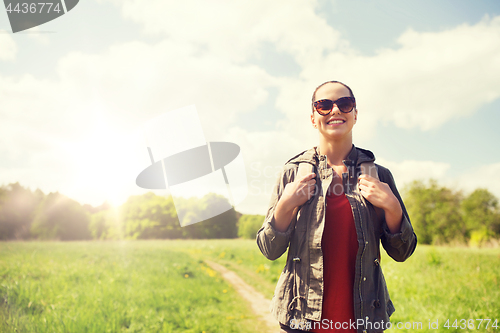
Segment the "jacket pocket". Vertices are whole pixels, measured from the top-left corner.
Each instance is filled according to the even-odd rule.
[[[389,299],[387,303],[387,313],[389,317],[395,312],[395,308],[391,300]]]
[[[383,295],[380,296],[384,297],[380,300],[384,305],[385,303],[385,310],[388,317],[389,317],[395,312],[395,308],[390,298],[390,297],[386,283],[384,276],[381,269],[379,269],[379,279],[380,277],[379,289],[383,291]]]
[[[287,262],[278,280],[273,298],[274,307],[279,310],[285,310],[291,298],[290,294],[291,288],[291,280],[293,277],[293,273],[290,269],[289,263]]]

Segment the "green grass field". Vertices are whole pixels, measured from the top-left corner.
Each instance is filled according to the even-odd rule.
[[[204,264],[203,259],[209,259],[218,262],[233,270],[270,299],[287,255],[271,263],[260,253],[254,240],[232,240],[205,240],[102,242],[14,242],[0,243],[0,332],[258,332],[264,329],[245,302],[219,275]],[[419,246],[413,256],[403,263],[397,263],[385,255],[382,258],[382,266],[396,311],[391,318],[391,323],[423,323],[413,329],[393,329],[402,332],[500,332],[500,249],[479,249]],[[429,322],[438,322],[439,330],[428,329]],[[487,330],[485,320],[478,329],[480,321],[475,319],[492,319]],[[495,318],[499,321],[498,328],[492,328]],[[443,327],[448,318],[450,328]]]

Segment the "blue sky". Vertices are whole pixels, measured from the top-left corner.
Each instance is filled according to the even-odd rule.
[[[196,103],[206,139],[210,141],[230,141],[240,145],[248,175],[249,195],[237,208],[241,212],[264,214],[277,171],[292,156],[317,144],[317,135],[309,124],[310,97],[315,87],[326,80],[340,80],[351,86],[358,101],[359,117],[354,132],[354,143],[375,153],[378,162],[390,168],[400,188],[412,180],[435,178],[445,185],[467,193],[478,187],[486,187],[500,198],[499,132],[495,128],[500,122],[500,3],[496,1],[261,1],[192,1],[178,2],[155,0],[146,3],[136,0],[85,0],[60,18],[28,31],[12,34],[5,10],[0,13],[0,184],[18,181],[29,188],[61,192],[81,202],[97,205],[106,200],[119,204],[130,195],[146,192],[135,185],[135,177],[150,161],[137,133],[138,125],[161,113]]]

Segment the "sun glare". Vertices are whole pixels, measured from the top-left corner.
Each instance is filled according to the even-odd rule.
[[[89,132],[87,136],[76,142],[66,145],[66,149],[73,166],[73,180],[67,189],[68,193],[63,193],[81,202],[89,203],[94,206],[99,205],[106,201],[114,206],[122,204],[130,194],[130,190],[136,188],[135,181],[138,171],[145,166],[143,161],[135,155],[140,145],[137,135],[124,135],[102,118],[94,123],[94,127]]]

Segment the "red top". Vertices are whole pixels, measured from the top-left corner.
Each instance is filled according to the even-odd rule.
[[[322,315],[321,323],[316,323],[316,327],[321,326],[321,329],[314,329],[313,332],[343,332],[356,333],[356,330],[351,328],[350,323],[355,322],[354,314],[353,295],[353,288],[355,273],[355,265],[358,248],[357,236],[351,207],[345,194],[337,195],[332,194],[326,196],[326,213],[324,230],[322,238],[322,242],[324,278],[324,285]]]

